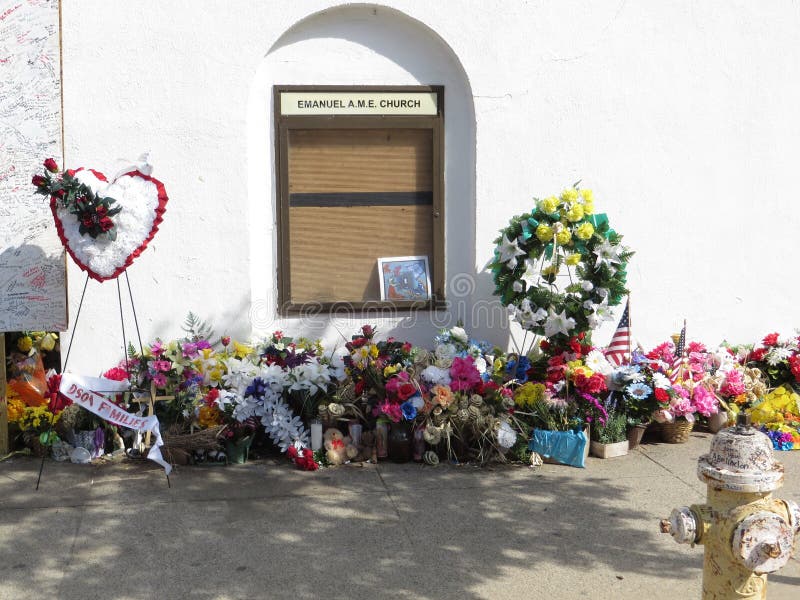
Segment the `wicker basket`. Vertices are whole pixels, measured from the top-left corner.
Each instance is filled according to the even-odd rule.
[[[685,443],[689,440],[689,435],[693,428],[693,423],[683,420],[677,420],[670,423],[663,423],[661,426],[661,436],[663,441],[669,443]]]

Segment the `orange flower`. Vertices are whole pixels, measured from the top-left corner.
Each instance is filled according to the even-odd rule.
[[[454,397],[453,393],[449,387],[444,385],[436,385],[431,390],[433,404],[438,404],[444,408],[446,408],[452,404]]]

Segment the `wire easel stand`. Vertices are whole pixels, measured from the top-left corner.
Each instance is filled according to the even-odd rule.
[[[75,337],[88,284],[89,278],[88,273],[81,294],[75,321],[71,333],[65,357],[62,368],[62,372],[66,372],[73,342]],[[122,331],[123,349],[125,357],[125,369],[130,382],[130,366],[128,358],[128,346],[125,328],[121,289],[118,276],[116,280],[117,286],[120,322]],[[140,357],[144,355],[141,335],[130,283],[127,271],[124,272],[126,281],[130,303],[134,320],[135,327],[140,353]],[[38,491],[41,481],[46,454],[42,456],[35,489]],[[47,441],[51,439],[54,423],[51,421],[47,434]],[[172,488],[169,475],[165,473],[168,487]],[[133,383],[128,391],[134,391]],[[106,392],[104,390],[94,390],[100,393]],[[152,397],[152,391],[149,392]]]

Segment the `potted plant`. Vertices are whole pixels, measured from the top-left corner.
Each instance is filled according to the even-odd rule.
[[[592,428],[590,450],[592,455],[603,459],[626,455],[629,449],[629,444],[627,438],[627,418],[625,413],[621,411],[609,410],[607,418],[604,423],[598,421],[594,423]]]

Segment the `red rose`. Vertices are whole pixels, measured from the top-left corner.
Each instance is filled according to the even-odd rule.
[[[361,329],[364,336],[369,337],[373,336],[375,332],[373,327],[370,325],[363,325]]]
[[[32,184],[38,187],[43,187],[46,185],[47,181],[45,177],[37,174],[32,177]]]
[[[590,394],[596,394],[605,390],[606,389],[604,376],[598,373],[588,377],[581,373],[576,376],[575,383],[576,387],[582,392]]]
[[[581,345],[577,340],[576,338],[571,338],[568,345],[573,352],[579,355],[581,354]]]
[[[362,395],[365,389],[366,385],[364,380],[360,380],[355,384],[354,391],[355,395],[358,396]]]
[[[365,345],[368,341],[368,339],[363,337],[357,337],[348,343],[349,349],[353,350],[351,349],[359,348]]]
[[[777,345],[778,341],[779,333],[772,333],[765,336],[762,341],[763,345],[769,347]]]
[[[403,344],[402,349],[404,353],[409,353],[412,349],[413,347],[411,343],[407,342]]]
[[[763,360],[767,352],[767,348],[759,348],[750,353],[748,358],[748,362],[751,361],[759,362]]]
[[[95,211],[98,216],[104,216],[107,214],[107,210],[105,206],[101,204],[96,207]]]
[[[92,217],[88,215],[85,215],[81,220],[82,224],[87,227],[91,227],[93,224]]]
[[[655,398],[658,402],[663,403],[669,402],[670,398],[668,392],[662,388],[656,387],[654,391]]]
[[[108,217],[102,217],[99,221],[99,225],[102,231],[106,232],[113,228],[114,224],[112,220]]]
[[[416,393],[416,387],[412,383],[408,382],[400,385],[397,389],[397,394],[401,401],[405,401]]]
[[[540,348],[545,351],[549,349],[550,347],[550,343],[546,340],[542,340],[540,344]]]
[[[229,336],[222,336],[220,340],[223,346],[227,346],[229,345],[231,341],[231,337]]]
[[[45,168],[49,171],[54,173],[58,172],[58,166],[56,162],[53,158],[48,158],[43,163]]]

